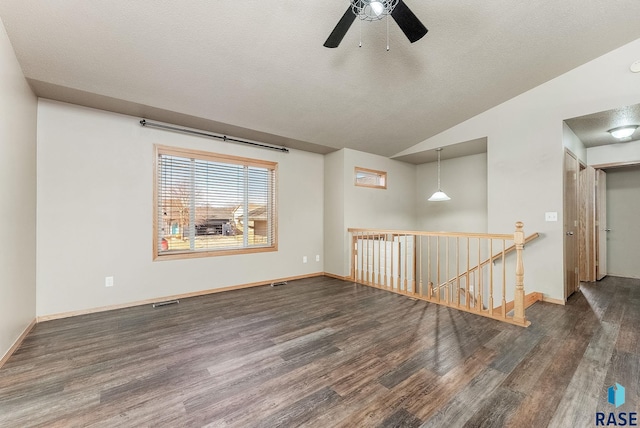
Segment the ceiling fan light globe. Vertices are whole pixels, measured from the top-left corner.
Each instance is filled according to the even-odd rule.
[[[370,4],[370,6],[374,13],[378,16],[380,16],[384,11],[385,7],[381,2],[377,1],[371,1]]]

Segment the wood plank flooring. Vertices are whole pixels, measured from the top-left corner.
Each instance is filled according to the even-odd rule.
[[[163,426],[260,427],[570,427],[595,426],[595,411],[615,411],[607,402],[606,389],[616,381],[626,387],[626,403],[616,411],[640,411],[640,280],[609,277],[597,284],[584,284],[565,307],[538,302],[526,311],[533,325],[527,329],[336,279],[321,277],[295,281],[280,287],[259,287],[181,300],[181,304],[154,309],[144,306],[39,323],[0,371],[0,427],[117,427]]]

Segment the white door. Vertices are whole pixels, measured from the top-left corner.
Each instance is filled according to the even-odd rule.
[[[579,166],[577,159],[568,152],[565,152],[564,173],[564,248],[565,291],[565,300],[579,288],[579,252],[578,237],[577,233],[578,229],[578,188],[577,177]]]

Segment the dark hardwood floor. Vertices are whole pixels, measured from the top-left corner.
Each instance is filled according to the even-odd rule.
[[[525,329],[386,292],[325,277],[295,281],[281,287],[259,287],[182,300],[180,304],[156,309],[144,306],[39,323],[0,371],[0,427],[61,426],[137,427],[141,426],[324,427],[501,427],[594,427],[596,411],[638,411],[640,386],[640,280],[608,278],[598,284],[584,284],[565,307],[538,302],[526,312],[533,325]],[[617,409],[607,403],[606,389],[617,381],[626,388],[626,403]]]

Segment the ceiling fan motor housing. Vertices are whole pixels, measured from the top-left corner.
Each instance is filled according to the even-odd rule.
[[[372,21],[381,19],[390,15],[400,28],[412,44],[427,34],[428,30],[402,0],[350,0],[350,4],[340,20],[323,45],[328,48],[337,48],[354,21],[358,17],[362,20]]]

